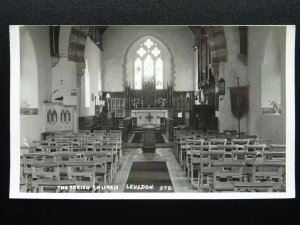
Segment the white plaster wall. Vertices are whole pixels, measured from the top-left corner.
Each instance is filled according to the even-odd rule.
[[[224,26],[224,31],[226,39],[227,51],[227,62],[237,62],[238,59],[237,58],[240,51],[240,39],[238,26]]]
[[[63,97],[67,96],[71,96],[71,91],[72,89],[76,89],[76,67],[75,62],[70,61],[69,62],[67,58],[60,58],[59,62],[52,69],[52,91],[58,89],[58,91],[52,95],[52,102],[56,102],[55,99],[56,98],[63,96]]]
[[[245,86],[246,84],[246,66],[245,66],[240,62],[232,62],[230,63],[222,63],[221,66],[220,74],[226,82],[225,83],[226,86],[225,95],[219,96],[219,128],[221,132],[224,130],[238,130],[238,120],[233,115],[231,109],[230,91],[228,87],[232,87],[237,86],[237,77],[239,77],[239,85],[241,86]],[[246,127],[246,116],[244,116],[240,121],[240,131],[243,132],[247,132]]]
[[[51,92],[51,78],[50,49],[49,26],[23,26],[20,31],[21,32],[27,33],[31,36],[34,48],[34,52],[36,57],[36,64],[29,64],[26,66],[34,68],[30,69],[34,71],[37,70],[38,80],[38,90],[35,91],[36,96],[38,96],[38,115],[20,115],[20,137],[21,145],[25,145],[25,139],[27,143],[32,144],[31,141],[36,139],[40,139],[40,135],[42,131],[42,112],[43,100],[47,99]],[[26,61],[29,56],[25,54],[21,54],[20,59],[20,64],[25,61]],[[24,37],[20,35],[20,43],[24,43],[22,41]],[[21,49],[26,46],[20,46]],[[23,73],[21,66],[21,70],[20,73]]]
[[[72,26],[60,26],[59,41],[59,54],[64,54],[62,55],[68,54],[69,40],[70,35]]]
[[[101,56],[102,52],[101,51],[92,41],[89,37],[88,37],[86,41],[85,51],[84,55],[86,62],[87,66],[85,70],[85,74],[81,79],[81,87],[80,108],[80,116],[91,116],[95,115],[95,99],[91,97],[90,107],[85,107],[85,81],[84,77],[88,72],[90,76],[90,91],[89,95],[94,94],[94,96],[98,96],[98,91],[101,90],[101,79],[99,83],[99,78],[101,78]]]
[[[174,89],[178,91],[183,90],[188,90],[193,91],[195,86],[194,69],[194,51],[193,53],[194,36],[191,30],[185,26],[109,26],[103,36],[103,91],[124,91],[123,82],[123,78],[122,67],[126,51],[132,43],[143,37],[148,35],[153,36],[164,42],[170,49],[174,57],[175,69],[175,85]]]
[[[239,31],[237,26],[225,26],[224,31],[226,39],[226,44],[227,48],[228,58],[227,62],[220,63],[219,68],[219,79],[222,78],[225,80],[225,95],[219,96],[219,111],[218,115],[219,119],[219,129],[221,133],[224,130],[238,130],[238,121],[233,115],[231,109],[230,90],[227,88],[237,86],[237,78],[239,78],[239,85],[243,86],[247,85],[247,77],[246,79],[247,70],[246,66],[241,62],[239,61],[238,56],[240,52],[240,44]],[[246,115],[240,121],[240,132],[247,132],[246,127]]]
[[[20,59],[21,57],[20,66],[20,101],[21,105],[25,100],[30,108],[38,108],[38,81],[37,60],[35,51],[35,47],[30,33],[26,28],[22,27],[20,29]]]
[[[278,38],[272,30],[270,30],[266,41],[264,61],[262,65],[262,107],[270,107],[270,101],[275,100],[281,102],[281,65],[279,62],[281,61],[281,56],[279,46],[279,42]]]
[[[250,87],[250,110],[248,116],[248,127],[249,133],[259,135],[260,138],[264,138],[271,139],[273,143],[285,143],[286,137],[286,116],[285,109],[286,103],[285,98],[286,94],[285,81],[285,58],[286,43],[285,45],[286,34],[285,27],[276,26],[267,26],[265,27],[250,27],[248,31],[248,61],[247,76]],[[262,88],[261,90],[262,82],[262,63],[264,63],[266,42],[268,35],[271,31],[275,33],[280,47],[281,60],[277,63],[281,64],[281,73],[282,77],[281,88],[282,111],[281,115],[262,115],[261,108]],[[268,54],[273,54],[269,52]]]
[[[71,89],[76,89],[76,66],[75,62],[69,61],[67,57],[69,44],[69,38],[72,26],[60,26],[59,41],[59,53],[61,56],[59,59],[58,63],[52,68],[52,91],[53,91],[57,89],[59,90],[55,93],[54,93],[52,97],[52,101],[55,102],[55,98],[63,96],[63,97],[67,96],[71,96]]]

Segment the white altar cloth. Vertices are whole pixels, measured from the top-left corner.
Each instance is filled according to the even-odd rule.
[[[166,110],[150,109],[147,109],[143,110],[131,110],[131,117],[133,117],[137,118],[137,126],[152,125],[160,125],[160,118],[167,118],[168,116],[168,111]]]

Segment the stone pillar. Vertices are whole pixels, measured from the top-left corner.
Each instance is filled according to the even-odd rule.
[[[76,62],[76,82],[77,92],[76,107],[74,113],[74,129],[77,134],[79,127],[80,108],[82,106],[80,105],[81,93],[81,79],[83,75],[84,77],[84,72],[86,67],[85,63]]]

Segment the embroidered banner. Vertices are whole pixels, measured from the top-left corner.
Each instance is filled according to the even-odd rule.
[[[231,87],[229,88],[230,90],[231,108],[232,112],[235,117],[239,119],[243,117],[248,111],[249,94],[248,89],[249,91],[249,86],[239,86],[235,87]]]

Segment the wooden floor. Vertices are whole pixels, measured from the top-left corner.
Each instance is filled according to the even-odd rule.
[[[143,153],[141,148],[129,148],[123,150],[123,164],[121,169],[118,173],[113,184],[119,187],[117,192],[123,192],[131,168],[132,162],[145,161],[166,161],[172,183],[174,188],[174,192],[197,192],[197,188],[192,186],[186,177],[183,170],[179,164],[176,159],[172,148],[156,148],[156,153]]]

